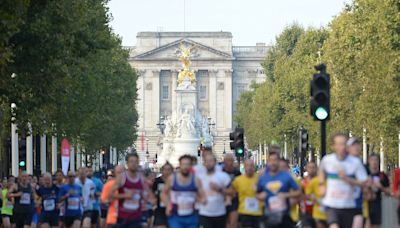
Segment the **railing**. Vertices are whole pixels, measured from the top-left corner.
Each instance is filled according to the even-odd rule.
[[[232,49],[233,53],[263,53],[265,54],[269,48],[268,46],[233,46]]]

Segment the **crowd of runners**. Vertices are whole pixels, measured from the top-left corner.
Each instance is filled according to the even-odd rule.
[[[126,166],[116,165],[114,169],[108,171],[105,177],[96,177],[90,167],[79,168],[76,172],[70,170],[65,176],[61,170],[53,174],[45,173],[38,178],[21,171],[18,178],[12,176],[2,181],[1,188],[1,226],[5,228],[58,227],[88,228],[92,227],[173,228],[234,228],[238,227],[249,228],[289,228],[293,227],[340,228],[350,228],[379,227],[382,223],[382,199],[383,195],[399,198],[400,171],[395,171],[391,189],[388,176],[379,169],[379,156],[370,153],[367,164],[363,164],[359,157],[361,150],[360,142],[355,138],[349,138],[344,134],[337,134],[332,137],[331,148],[333,152],[323,158],[318,167],[315,162],[308,162],[303,176],[298,169],[292,169],[288,161],[280,157],[280,148],[275,146],[270,146],[266,167],[258,171],[252,159],[244,159],[244,172],[240,173],[235,156],[230,153],[225,154],[222,162],[218,163],[215,154],[209,149],[204,149],[199,163],[196,156],[184,155],[179,158],[179,167],[174,167],[169,163],[164,164],[158,172],[142,168],[139,164],[139,157],[137,153],[131,153],[126,156]]]

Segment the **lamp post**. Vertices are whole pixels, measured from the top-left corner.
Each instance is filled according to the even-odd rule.
[[[208,119],[209,133],[211,136],[211,127],[215,126],[216,124],[212,122],[212,118],[210,117],[206,118]]]
[[[226,140],[224,137],[223,141],[224,149],[223,150],[223,154],[226,154],[225,144]]]
[[[146,158],[146,163],[148,163],[149,155],[148,144],[149,140],[150,139],[146,138],[146,156],[145,154]]]

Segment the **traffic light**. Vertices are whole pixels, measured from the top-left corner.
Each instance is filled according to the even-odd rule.
[[[315,67],[316,70],[321,71],[318,73],[313,75],[313,79],[311,81],[310,85],[311,99],[310,108],[311,114],[315,120],[322,121],[328,120],[330,117],[330,79],[329,74],[326,73],[326,65],[322,64]]]
[[[230,148],[235,151],[235,155],[238,157],[244,157],[245,152],[244,143],[244,129],[242,128],[236,128],[235,131],[230,133],[229,137],[232,142],[230,142]]]
[[[301,128],[299,132],[300,148],[302,152],[306,152],[308,149],[308,131],[306,129],[302,128]]]

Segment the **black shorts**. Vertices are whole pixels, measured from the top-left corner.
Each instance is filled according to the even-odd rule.
[[[326,211],[327,221],[328,225],[335,224],[342,228],[347,228],[347,227],[351,228],[353,222],[354,216],[359,215],[359,209],[342,209],[328,208],[327,206]]]
[[[33,214],[32,211],[26,212],[16,212],[14,209],[14,219],[17,228],[23,227],[24,225],[29,226],[31,225],[32,221]]]
[[[58,226],[58,215],[56,214],[41,214],[39,218],[39,223],[43,223],[41,224],[48,223],[51,227],[55,227]]]
[[[81,217],[79,216],[63,216],[63,222],[67,228],[68,227],[69,227],[73,225],[74,221],[79,220],[77,221],[81,221]]]
[[[381,201],[370,201],[368,205],[368,209],[370,221],[371,225],[381,225],[382,221],[382,210]]]
[[[199,220],[200,225],[204,228],[221,228],[226,227],[226,216],[213,217],[209,217],[203,216],[200,215]]]
[[[238,210],[238,206],[239,206],[238,200],[237,198],[233,198],[232,200],[232,204],[227,206],[226,207],[226,213],[228,214],[233,211],[237,211]]]
[[[100,215],[98,210],[89,210],[91,211],[86,211],[83,213],[83,217],[82,220],[84,220],[86,218],[90,218],[91,220],[91,224],[93,224],[93,225],[98,223],[98,220]]]
[[[14,217],[12,215],[2,214],[1,213],[1,217],[4,218],[9,218],[11,224],[14,223]]]
[[[154,212],[154,226],[166,226],[168,225],[168,221],[167,217],[165,213],[165,208],[157,208]]]
[[[278,224],[271,225],[268,219],[268,217],[264,217],[264,227],[273,228],[294,228],[295,226],[295,224],[292,219],[291,219],[289,214],[284,214],[286,215],[283,215],[281,222]]]
[[[243,228],[259,228],[260,226],[260,224],[261,216],[257,216],[245,215],[239,214],[239,222]]]
[[[108,211],[107,209],[101,209],[101,219],[106,219]]]

